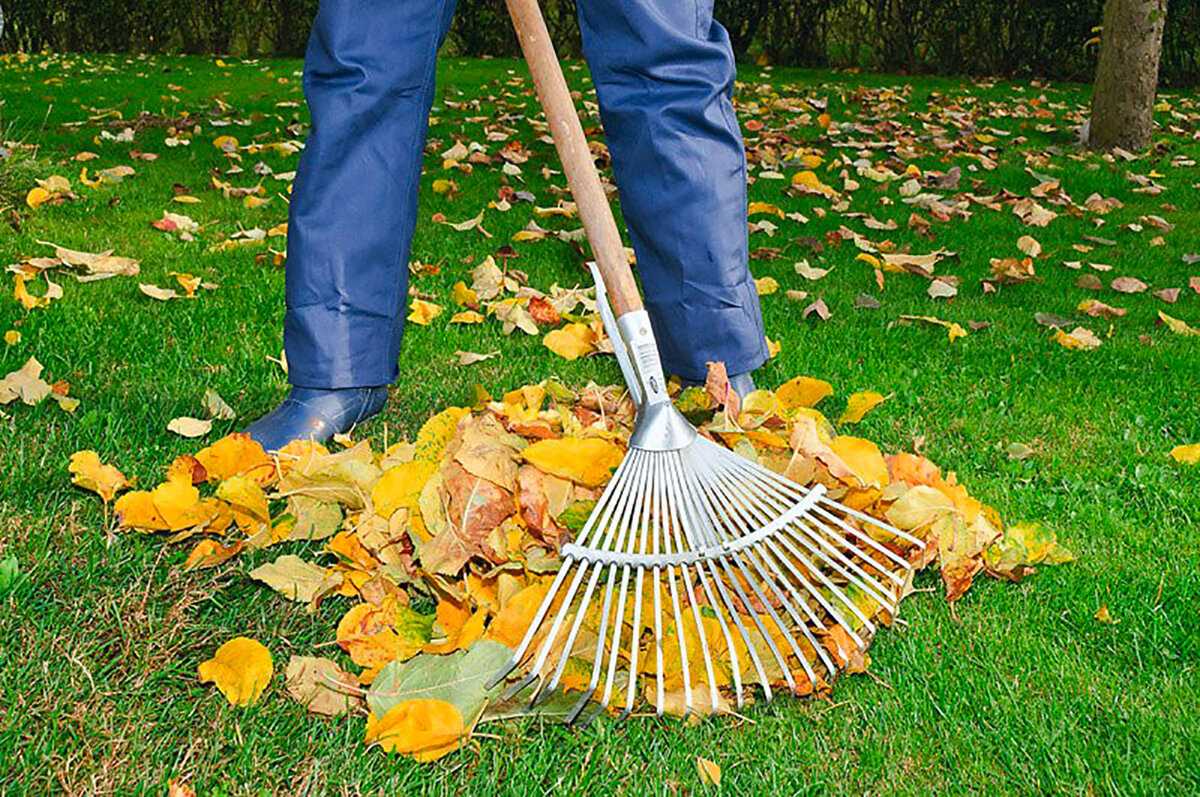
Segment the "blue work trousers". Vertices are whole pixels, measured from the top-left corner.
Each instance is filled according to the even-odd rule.
[[[436,54],[452,19],[454,0],[321,0],[306,56],[304,86],[313,126],[299,165],[290,209],[286,291],[285,345],[292,383],[301,387],[334,388],[387,385],[396,379],[405,314],[410,247],[417,215],[418,188],[429,112],[434,96]],[[667,371],[692,380],[703,380],[708,360],[724,360],[730,375],[753,370],[767,359],[759,301],[747,265],[745,150],[731,101],[735,71],[728,34],[712,16],[712,0],[578,0],[583,47],[597,91],[603,124],[651,318]]]

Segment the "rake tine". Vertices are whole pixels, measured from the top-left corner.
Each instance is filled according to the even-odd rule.
[[[621,572],[621,581],[617,612],[614,619],[612,644],[609,650],[609,663],[601,705],[607,707],[611,698],[620,652],[620,644],[623,634],[626,602],[628,597],[629,580],[632,568],[627,564],[619,565]],[[639,472],[637,489],[635,493],[635,501],[627,509],[623,521],[622,540],[627,529],[629,533],[626,553],[633,553],[636,542],[636,534],[633,527],[637,522],[637,517],[644,507],[644,490],[646,483],[646,469]]]
[[[661,554],[662,543],[665,532],[661,525],[662,508],[662,494],[661,469],[659,461],[654,459],[654,501],[655,511],[653,515],[653,547],[652,552],[656,560],[652,573],[654,596],[655,651],[656,661],[655,677],[656,685],[656,697],[655,706],[657,715],[662,716],[664,709],[664,664],[662,610],[662,586],[660,578],[660,567],[657,563],[657,559]]]
[[[696,592],[689,566],[685,564],[681,567],[681,576],[692,612],[693,620],[701,646],[709,688],[710,706],[713,712],[717,711],[719,704],[718,686],[716,681],[714,664],[696,596]],[[681,518],[679,494],[676,488],[676,461],[680,455],[673,451],[664,465],[664,481],[668,496],[668,504],[673,530],[676,550],[685,551],[683,540],[695,546],[687,527]],[[742,704],[740,663],[730,635],[721,614],[713,609],[731,655],[732,671],[739,708]],[[696,571],[710,605],[716,606],[703,574],[702,565],[696,565]],[[678,636],[682,655],[686,660],[686,644],[681,625]]]
[[[549,631],[539,648],[535,661],[528,675],[517,684],[520,688],[518,692],[539,676],[552,649],[562,623],[572,604],[579,585],[588,568],[587,563],[582,563],[557,613]],[[597,513],[592,516],[600,518],[598,523],[585,526],[581,536],[597,537],[604,535],[599,550],[606,550],[611,543],[613,535],[613,529],[607,525],[614,506],[622,505],[629,490],[629,482],[620,482],[612,492],[614,497],[609,500],[602,513]],[[548,696],[554,687],[552,683],[547,690],[547,683],[544,679],[531,698],[531,706],[536,705]],[[556,584],[543,600],[539,613],[551,605],[561,582],[556,580]],[[563,668],[570,653],[570,642],[563,650]],[[534,627],[539,626],[541,621],[537,621]]]
[[[588,686],[567,716],[567,724],[573,724],[591,699],[599,683],[608,624],[613,594],[613,588],[617,567],[616,563],[607,566],[608,576],[601,616],[601,623],[597,635],[596,648],[593,657],[593,666]],[[618,536],[610,550],[616,550],[622,547],[628,527],[628,508],[632,503],[632,497],[636,491],[635,486],[639,484],[645,462],[636,452],[631,452],[625,459],[635,461],[636,467],[632,469],[633,479],[627,479],[627,489],[618,514],[618,524],[609,532],[616,531]],[[604,567],[598,562],[596,577]]]
[[[636,695],[636,688],[638,657],[640,652],[642,603],[645,567],[638,567],[636,574],[634,595],[633,620],[631,630],[629,672],[626,696],[626,705],[620,718],[624,719],[632,712]],[[649,528],[651,515],[657,508],[652,499],[652,492],[655,485],[653,477],[653,460],[648,469],[650,473],[648,488],[641,496],[640,540],[638,552],[642,555],[647,554]],[[633,539],[631,534],[630,547],[633,548]]]
[[[729,526],[736,523],[743,535],[751,533],[742,520],[734,517],[730,510],[740,513],[740,509],[734,501],[722,505],[713,493],[712,478],[720,478],[715,467],[706,469],[696,468],[697,472],[705,475],[697,477],[698,487],[713,513],[722,516],[726,527],[722,536],[726,542],[732,538]],[[807,672],[808,666],[802,653],[784,624],[747,569],[740,554],[734,553],[731,557],[743,576],[747,584],[764,607],[779,630],[785,637],[797,658],[803,663]],[[754,611],[735,577],[729,572],[730,580],[743,603],[750,612],[751,616],[768,647],[778,662],[788,684],[793,692],[798,690],[787,662],[759,617],[759,613]],[[755,563],[760,577],[772,590],[781,602],[785,600],[769,577]],[[723,562],[728,573],[728,563]],[[694,467],[700,463],[693,462]]]
[[[593,593],[604,565],[597,561],[592,568],[592,574],[573,621],[557,665],[547,687],[547,696],[557,686],[564,671],[583,621]],[[619,519],[625,507],[631,499],[632,492],[630,486],[634,484],[634,480],[627,480],[622,487],[620,496],[610,507],[617,505],[616,514]],[[598,550],[610,550],[618,526],[608,526],[602,545]],[[560,617],[572,602],[570,596],[564,603]],[[604,517],[602,523],[607,525],[611,512]],[[572,590],[573,595],[579,579],[577,578]],[[616,545],[621,545],[621,541],[617,540]]]
[[[714,712],[718,703],[717,687],[706,636],[697,604],[689,567],[685,564],[680,567],[679,580],[683,582],[684,591],[691,609],[692,618],[705,662],[710,694],[710,704]],[[692,690],[690,680],[690,667],[675,568],[668,568],[676,626],[676,639],[680,654],[685,697],[685,715],[692,711]],[[666,525],[670,525],[671,535],[664,533],[664,542],[668,555],[683,550],[679,521],[676,513],[670,481],[667,477],[667,467],[660,459],[656,460],[659,466],[660,484],[666,496]]]
[[[820,658],[824,666],[832,672],[833,666],[809,630],[805,619],[800,616],[793,604],[780,590],[776,581],[782,582],[794,600],[804,608],[807,614],[823,628],[824,625],[808,607],[806,602],[783,572],[775,559],[774,550],[765,547],[773,542],[768,537],[762,550],[755,546],[746,549],[756,570],[776,595],[795,624]],[[717,474],[717,479],[726,491],[742,498],[741,503],[731,504],[737,516],[736,521],[742,534],[752,533],[754,521],[764,526],[768,522],[753,502],[753,495],[748,493],[745,483],[736,482],[728,475]],[[796,643],[792,634],[785,634],[792,649],[814,687],[816,683],[815,673]],[[775,577],[768,575],[765,570],[774,570]],[[782,631],[786,631],[783,625],[776,619]],[[754,519],[747,518],[753,513]]]
[[[489,681],[486,686],[489,690],[506,678],[524,657],[537,631],[553,603],[553,598],[570,570],[575,560],[573,556],[567,554],[551,587],[538,610],[517,649],[506,663]],[[595,509],[586,522],[580,536],[580,544],[585,545],[590,542],[599,519],[601,525],[607,524],[608,514],[612,501],[612,496],[623,491],[626,485],[625,481],[619,477],[625,472],[632,457],[625,457],[619,465]]]
[[[911,564],[880,544],[862,531],[851,526],[818,505],[813,507],[814,513],[822,515],[838,524],[844,530],[890,560],[899,567],[907,570],[911,569]],[[924,543],[912,535],[879,521],[823,496],[818,502],[838,511],[868,522],[886,532],[924,548]],[[784,488],[794,496],[799,496],[803,494],[800,488],[783,477],[770,471],[765,471],[765,478]],[[839,538],[853,548],[857,548],[848,537],[843,536]],[[864,560],[873,558],[868,556],[863,556]],[[836,539],[840,535],[832,534]]]
[[[786,531],[841,575],[864,590],[876,601],[893,611],[893,601],[887,597],[888,591],[886,587],[864,571],[828,541],[827,535],[839,539],[832,531],[811,517],[798,517],[795,523],[787,527]],[[869,555],[842,539],[844,543],[864,559],[874,562]],[[830,558],[831,556],[873,586],[870,586],[842,568]],[[779,499],[776,508],[781,509],[785,506],[787,499]],[[824,534],[811,527],[814,523],[822,527]],[[803,533],[803,537],[796,533],[798,528]]]
[[[912,567],[907,561],[876,541],[867,534],[847,523],[842,519],[817,505],[814,509],[815,514],[828,519],[832,521],[848,533],[852,534],[865,544],[885,557],[904,570],[908,570]],[[892,571],[886,571],[890,576]]]
[[[927,546],[927,542],[911,534],[889,524],[883,523],[879,520],[848,506],[827,500],[820,502],[827,504],[838,511],[842,512],[860,521],[874,526],[890,534],[905,540],[923,551]],[[905,560],[904,565],[910,569],[912,565]]]
[[[730,618],[738,630],[746,646],[747,652],[759,677],[759,682],[763,687],[765,699],[769,701],[773,695],[757,650],[751,641],[749,635],[721,578],[713,559],[709,559],[698,568],[705,583],[706,592],[715,610],[716,604],[704,578],[703,566],[707,565],[721,600]],[[710,519],[701,511],[701,507],[688,482],[684,480],[681,485],[685,499],[685,505],[692,515],[692,519],[704,533],[700,536],[704,545],[720,544]],[[731,658],[736,654],[732,639],[728,639]],[[739,705],[742,705],[740,678],[737,687],[739,695]],[[729,566],[722,560],[722,566]],[[720,611],[715,612],[720,619]],[[743,600],[743,606],[749,603]]]

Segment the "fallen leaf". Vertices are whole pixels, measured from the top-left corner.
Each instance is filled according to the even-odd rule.
[[[1148,285],[1135,277],[1121,276],[1113,279],[1109,286],[1114,290],[1123,293],[1130,294],[1141,293],[1147,290]]]
[[[368,716],[365,742],[369,745],[377,744],[385,751],[410,755],[419,762],[432,762],[459,748],[467,735],[462,715],[455,706],[445,701],[428,699],[414,699],[398,703],[380,719],[373,713]]]
[[[588,487],[600,486],[609,480],[612,472],[620,463],[624,455],[622,449],[613,443],[599,438],[585,438],[565,437],[556,439],[540,440],[525,448],[521,453],[523,459],[546,473],[564,478]]]
[[[1170,456],[1177,462],[1182,464],[1193,465],[1200,464],[1200,443],[1191,443],[1193,444],[1179,445],[1174,447],[1170,452]]]
[[[1184,336],[1200,336],[1200,329],[1195,328],[1180,319],[1171,316],[1159,310],[1158,316],[1161,320],[1170,330],[1176,334]]]
[[[1106,604],[1104,604],[1098,608],[1094,615],[1094,619],[1103,624],[1116,624],[1117,621],[1113,618]]]
[[[846,409],[837,421],[841,423],[859,423],[865,415],[874,408],[885,401],[886,397],[876,391],[864,391],[854,393],[849,397]]]
[[[250,577],[267,585],[289,600],[309,604],[319,597],[333,590],[340,584],[341,578],[322,567],[306,561],[292,554],[286,554],[269,563],[260,566],[249,572]]]
[[[414,298],[411,303],[407,320],[419,325],[426,326],[442,312],[442,307],[436,304],[422,300],[423,299]]]
[[[269,650],[256,640],[245,637],[237,637],[220,646],[212,658],[200,664],[198,673],[201,683],[214,683],[231,705],[246,706],[256,703],[270,681],[273,673],[273,663]]]
[[[1065,332],[1061,329],[1056,329],[1054,339],[1058,343],[1065,348],[1075,350],[1092,350],[1098,348],[1101,344],[1101,340],[1087,328],[1077,327],[1069,333]]]
[[[90,450],[82,450],[72,454],[68,468],[74,484],[97,493],[105,503],[111,501],[118,492],[131,486],[126,478],[118,469],[111,465],[102,464],[97,453]]]
[[[696,765],[701,784],[705,786],[710,786],[719,787],[721,782],[721,767],[709,759],[697,756]]]
[[[292,655],[285,670],[286,688],[289,694],[309,711],[322,716],[339,716],[356,707],[360,701],[357,696],[358,682],[354,676],[344,671],[334,662],[328,658]]]
[[[570,323],[561,328],[550,331],[543,337],[543,345],[551,351],[568,360],[574,360],[597,351],[598,336],[587,324],[579,323]]]
[[[213,421],[209,419],[200,419],[184,416],[172,419],[167,426],[167,430],[183,437],[190,438],[203,437],[211,432]]]

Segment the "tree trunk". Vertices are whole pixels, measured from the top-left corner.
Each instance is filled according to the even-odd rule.
[[[1166,12],[1166,0],[1107,0],[1104,11],[1100,53],[1094,88],[1088,143],[1094,149],[1107,149],[1117,146],[1133,151],[1144,149],[1150,142],[1153,126],[1153,113]]]

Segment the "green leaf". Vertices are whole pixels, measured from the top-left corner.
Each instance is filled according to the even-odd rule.
[[[460,710],[467,728],[473,726],[489,702],[499,691],[502,684],[486,690],[485,685],[507,662],[513,652],[504,645],[490,640],[479,640],[467,651],[460,651],[447,655],[421,654],[404,662],[394,661],[385,666],[373,682],[366,699],[374,716],[380,717],[397,704],[409,699],[437,699],[452,703]]]

